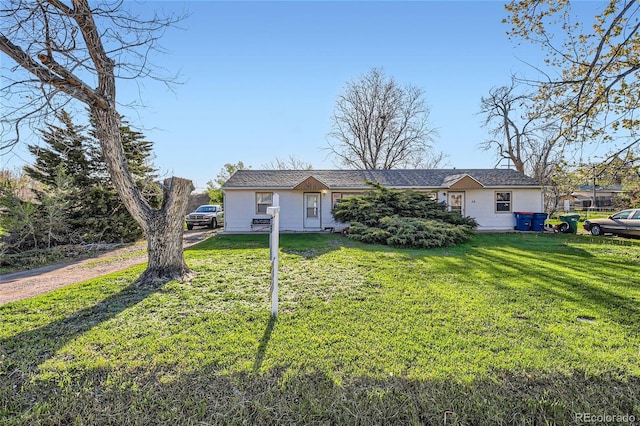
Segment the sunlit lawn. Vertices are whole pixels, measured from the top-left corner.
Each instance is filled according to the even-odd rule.
[[[296,424],[573,424],[578,413],[640,416],[640,244],[636,241],[579,235],[481,234],[462,247],[437,250],[403,250],[357,244],[337,235],[285,235],[281,236],[280,311],[277,321],[270,321],[268,240],[266,235],[220,235],[185,252],[189,264],[199,275],[189,283],[169,282],[156,291],[132,286],[143,266],[74,286],[33,299],[0,306],[0,424],[208,424],[213,423]]]

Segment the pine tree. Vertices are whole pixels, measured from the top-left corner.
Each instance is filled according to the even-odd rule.
[[[25,173],[30,177],[42,183],[47,192],[38,192],[37,197],[42,209],[50,199],[50,193],[61,193],[58,187],[60,172],[64,174],[71,182],[70,188],[65,188],[64,194],[68,197],[64,206],[65,212],[59,212],[68,222],[66,238],[56,235],[56,243],[83,242],[130,242],[142,236],[142,229],[133,219],[118,196],[108,174],[102,158],[98,142],[92,127],[75,125],[70,115],[64,111],[57,116],[60,125],[48,124],[46,130],[42,131],[44,146],[29,146],[29,150],[36,158],[34,165],[25,167]],[[126,157],[137,184],[141,188],[152,206],[159,206],[161,202],[162,190],[156,181],[157,175],[151,161],[153,144],[145,139],[143,134],[132,129],[124,120],[120,130]]]
[[[132,241],[142,236],[142,231],[139,225],[133,220],[115,191],[106,168],[97,139],[92,128],[89,132],[91,139],[87,152],[94,178],[90,191],[86,191],[84,195],[88,216],[86,224],[90,229],[100,230],[100,234],[94,235],[103,241]],[[123,117],[120,130],[123,146],[130,170],[135,179],[137,186],[141,189],[147,200],[154,208],[159,207],[162,199],[162,190],[157,182],[157,172],[151,163],[153,143],[145,140],[145,136],[140,132],[133,130]]]
[[[36,160],[34,166],[25,166],[24,170],[27,175],[35,180],[48,185],[55,185],[59,169],[63,169],[68,176],[73,176],[78,186],[85,185],[90,182],[91,167],[85,152],[90,139],[84,134],[87,126],[78,126],[73,123],[70,115],[64,110],[55,117],[62,125],[47,124],[47,130],[42,131],[43,140],[48,147],[33,145],[28,146],[29,151],[33,154]]]
[[[58,212],[68,223],[67,229],[74,232],[66,232],[66,239],[61,235],[57,235],[56,241],[60,244],[80,242],[83,232],[83,223],[85,215],[85,206],[82,200],[82,193],[93,184],[91,165],[85,151],[90,139],[85,135],[87,127],[74,124],[71,116],[64,110],[55,117],[61,125],[48,123],[46,130],[42,130],[44,146],[34,145],[29,145],[28,149],[35,156],[35,165],[24,167],[25,174],[34,180],[42,184],[40,190],[36,191],[36,198],[42,210],[51,200],[51,193],[60,193],[60,174],[64,175],[67,179],[73,182],[62,192],[67,198],[66,203],[59,205],[65,210]]]

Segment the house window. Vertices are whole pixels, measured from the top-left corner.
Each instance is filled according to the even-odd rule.
[[[266,214],[268,207],[272,206],[273,202],[273,193],[269,192],[256,192],[256,214]]]
[[[347,193],[339,192],[332,192],[332,208],[335,209],[340,201],[345,198],[350,197],[362,195],[362,193],[360,192],[351,192]]]
[[[496,212],[511,212],[512,210],[511,204],[512,192],[495,192],[496,208]]]

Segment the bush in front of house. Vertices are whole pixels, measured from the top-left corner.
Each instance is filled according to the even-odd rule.
[[[432,248],[452,246],[467,241],[473,234],[473,229],[477,227],[475,219],[462,216],[455,212],[447,211],[446,205],[433,199],[432,194],[420,192],[389,189],[373,183],[374,189],[360,195],[343,198],[334,208],[333,215],[337,221],[350,224],[349,237],[362,242],[376,244],[383,244],[397,247],[420,248]]]

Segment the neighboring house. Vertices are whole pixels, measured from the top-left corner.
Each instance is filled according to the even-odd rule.
[[[605,210],[614,210],[623,207],[619,204],[629,199],[631,195],[629,191],[624,191],[622,185],[614,185],[605,187],[595,186],[595,193],[592,185],[582,185],[570,194],[559,198],[556,208],[558,210],[567,212],[569,211],[589,209]],[[595,194],[595,203],[593,202]]]
[[[437,200],[446,203],[449,209],[474,218],[480,223],[478,230],[495,231],[513,230],[516,223],[514,212],[543,212],[543,194],[541,185],[532,178],[510,169],[433,169],[407,170],[246,170],[237,170],[223,185],[225,213],[225,232],[243,232],[268,229],[267,207],[272,206],[274,193],[279,195],[280,215],[280,229],[284,231],[307,232],[327,230],[340,230],[346,226],[335,221],[331,213],[332,208],[342,198],[372,189],[366,182],[374,182],[388,188],[409,189],[432,193]]]
[[[595,186],[595,206],[593,202],[594,198],[594,187],[591,185],[581,185],[572,195],[575,197],[574,208],[592,208],[594,207],[609,210],[613,209],[617,199],[622,199],[625,193],[621,185],[614,185],[605,187]]]

